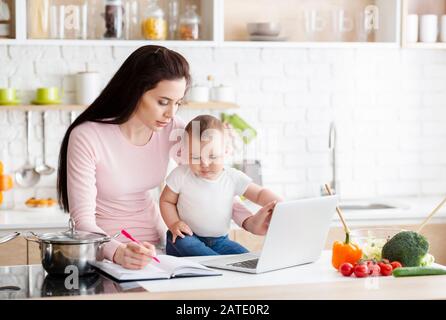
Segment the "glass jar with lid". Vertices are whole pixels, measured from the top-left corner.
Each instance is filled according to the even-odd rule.
[[[106,30],[104,34],[104,38],[115,39],[121,39],[123,35],[123,28],[124,24],[123,15],[123,5],[122,0],[105,0],[105,11],[104,15],[105,23]]]
[[[187,4],[185,11],[180,17],[179,24],[179,35],[181,40],[198,40],[200,35],[200,25],[201,21],[200,17],[196,12],[196,5]]]
[[[158,5],[156,0],[149,0],[147,8],[143,19],[141,25],[142,29],[142,33],[145,39],[152,40],[165,40],[167,37],[167,23],[164,12]]]

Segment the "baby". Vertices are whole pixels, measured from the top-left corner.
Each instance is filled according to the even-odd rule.
[[[251,201],[262,206],[282,199],[270,191],[252,182],[250,178],[242,172],[233,168],[224,166],[225,153],[224,128],[222,122],[213,116],[202,115],[193,119],[185,128],[185,145],[187,149],[188,165],[181,165],[174,169],[167,178],[165,187],[160,198],[160,206],[161,214],[168,228],[167,235],[166,254],[180,256],[212,255],[245,253],[249,251],[241,245],[229,239],[228,234],[233,209],[234,197],[242,195]],[[255,215],[244,220],[252,219]]]

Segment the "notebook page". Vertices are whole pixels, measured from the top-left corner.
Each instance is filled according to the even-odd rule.
[[[182,258],[166,255],[157,255],[157,258],[161,261],[160,265],[162,269],[166,270],[171,276],[178,275],[183,274],[181,273],[191,274],[204,275],[219,274],[219,273],[207,267],[186,258]]]
[[[106,260],[102,261],[93,263],[93,265],[110,275],[116,279],[121,280],[132,280],[155,279],[161,279],[170,278],[170,273],[164,270],[158,266],[155,266],[155,262],[149,264],[144,268],[140,270],[133,270],[127,269],[119,265]]]

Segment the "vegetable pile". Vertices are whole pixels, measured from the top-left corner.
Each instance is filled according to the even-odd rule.
[[[389,260],[383,259],[379,261],[373,259],[371,260],[359,260],[358,263],[353,264],[346,262],[340,265],[339,271],[342,275],[348,277],[354,274],[356,278],[361,278],[371,276],[388,276],[392,275],[393,270],[397,269],[402,267],[401,263],[397,261],[389,262]]]

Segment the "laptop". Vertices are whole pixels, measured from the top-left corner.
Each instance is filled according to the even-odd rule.
[[[250,253],[228,256],[220,256],[219,258],[207,260],[200,263],[206,266],[214,268],[230,270],[251,273],[261,273],[290,267],[314,262],[318,260],[324,247],[331,222],[336,210],[337,202],[337,196],[323,196],[325,197],[311,198],[280,202],[275,206],[267,233],[264,242],[263,247],[260,254]]]

